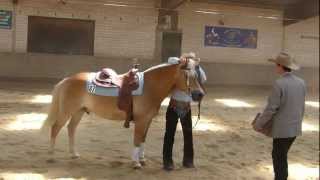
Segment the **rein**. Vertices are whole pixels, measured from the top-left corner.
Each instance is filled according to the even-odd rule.
[[[199,101],[198,104],[198,113],[197,120],[195,124],[192,128],[192,130],[195,128],[200,120],[201,110],[201,101]],[[191,118],[192,120],[192,117]]]
[[[188,130],[192,131],[195,128],[200,120],[201,112],[201,101],[202,101],[201,99],[198,103],[198,113],[196,122],[191,129]],[[196,66],[196,71],[198,75],[197,78],[198,82],[203,89],[205,92],[205,90],[202,83],[201,84],[200,73],[200,66]],[[187,73],[185,74],[186,80],[186,84],[188,88],[188,93],[190,94],[191,92],[189,74]],[[183,67],[183,69],[188,69],[187,67]],[[191,122],[192,120],[192,115],[191,117]],[[187,62],[188,64],[188,60],[187,58]]]
[[[201,99],[198,103],[198,113],[196,122],[193,126],[191,130],[193,130],[197,125],[200,120],[201,112],[201,101],[202,101]],[[189,77],[187,77],[187,81],[188,91],[190,95],[191,90],[189,83]],[[200,83],[200,84],[202,88],[202,83]],[[191,117],[191,122],[192,120],[192,115]]]
[[[196,66],[196,70],[197,74],[198,74],[197,79],[201,87],[204,91],[206,91],[202,83],[201,82],[200,73],[201,75],[200,70],[200,66],[198,66],[200,65]],[[195,128],[200,120],[201,110],[201,104],[202,98],[198,103],[198,115],[197,120],[195,124],[192,128],[193,129]]]

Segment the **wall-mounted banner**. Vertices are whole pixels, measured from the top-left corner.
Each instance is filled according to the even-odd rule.
[[[11,29],[12,21],[12,11],[10,11],[0,10],[0,29]]]
[[[205,26],[205,36],[204,45],[207,46],[231,47],[240,48],[253,48],[253,49],[257,48],[257,30],[246,29],[234,28],[225,27],[211,26]]]

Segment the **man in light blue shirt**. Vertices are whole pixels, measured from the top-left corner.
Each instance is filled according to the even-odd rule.
[[[166,116],[166,129],[164,137],[163,152],[163,168],[168,171],[172,170],[174,169],[174,165],[172,157],[172,151],[174,142],[174,138],[176,130],[178,119],[180,119],[181,124],[183,132],[184,140],[184,149],[183,162],[183,166],[187,168],[193,168],[194,166],[193,160],[194,156],[193,147],[192,124],[190,102],[191,104],[192,99],[191,95],[185,92],[175,89],[172,93],[169,105],[167,109]],[[207,80],[206,75],[202,68],[199,66],[197,66],[197,71],[199,83],[203,84]],[[181,59],[196,58],[194,53],[182,54]],[[179,61],[179,58],[169,58],[168,62],[173,64]]]

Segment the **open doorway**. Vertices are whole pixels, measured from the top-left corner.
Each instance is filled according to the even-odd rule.
[[[181,51],[182,33],[180,32],[163,32],[162,41],[162,51],[161,53],[162,61],[165,62],[167,61],[169,57],[178,57],[181,55]]]

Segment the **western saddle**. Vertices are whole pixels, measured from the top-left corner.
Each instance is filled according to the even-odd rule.
[[[126,119],[124,125],[125,129],[130,127],[130,121],[133,121],[133,102],[132,91],[136,90],[139,86],[139,80],[136,74],[138,72],[138,68],[139,64],[134,64],[132,69],[130,69],[127,73],[119,75],[113,70],[109,68],[105,68],[98,72],[96,76],[93,81],[96,85],[108,88],[119,88],[119,95],[117,101],[117,105],[119,109],[125,112],[126,112]]]

